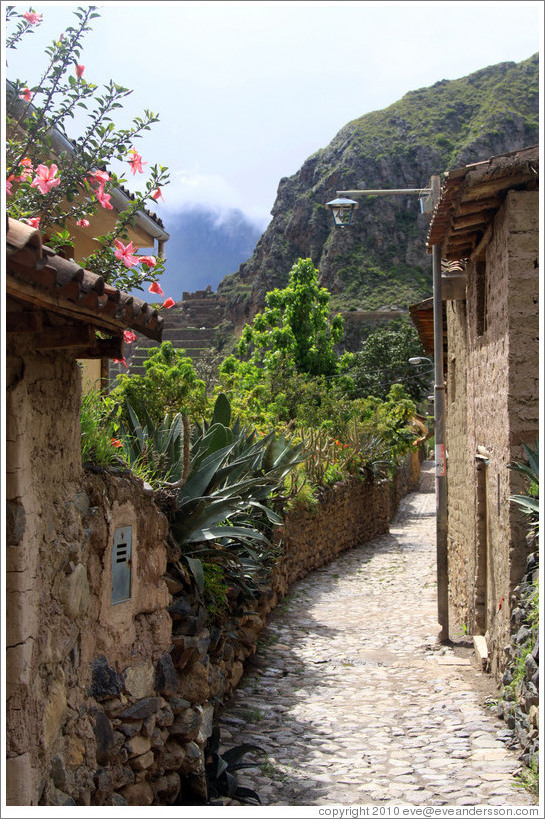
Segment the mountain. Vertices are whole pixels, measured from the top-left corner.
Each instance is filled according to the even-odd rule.
[[[427,187],[431,175],[535,144],[539,141],[539,62],[536,54],[522,63],[508,62],[490,66],[461,79],[437,82],[433,86],[413,91],[386,109],[367,114],[343,127],[328,146],[312,155],[295,175],[280,180],[271,220],[249,259],[219,283],[218,292],[224,305],[225,316],[238,329],[263,307],[265,294],[274,287],[285,287],[291,267],[299,257],[310,257],[320,272],[321,283],[332,292],[331,308],[344,311],[389,311],[403,308],[432,294],[431,257],[424,251],[429,217],[421,213],[417,196],[360,198],[351,228],[335,229],[325,204],[336,197],[337,190]]]
[[[166,258],[165,271],[160,280],[164,293],[177,301],[181,300],[183,291],[192,291],[206,288],[209,284],[214,290],[223,277],[234,270],[251,255],[262,232],[261,227],[253,222],[239,209],[216,210],[200,205],[192,205],[168,216],[167,229],[171,237],[165,245]],[[156,296],[150,296],[150,301],[158,300]]]

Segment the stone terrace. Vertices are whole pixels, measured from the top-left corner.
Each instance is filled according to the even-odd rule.
[[[207,290],[190,293],[183,292],[183,299],[169,310],[162,311],[164,326],[162,340],[171,342],[174,347],[185,349],[188,356],[195,360],[201,357],[204,352],[213,348],[218,326],[222,317],[219,296]],[[126,345],[126,358],[130,374],[144,374],[143,361],[147,356],[150,348],[159,344],[140,336],[138,341],[131,345]]]

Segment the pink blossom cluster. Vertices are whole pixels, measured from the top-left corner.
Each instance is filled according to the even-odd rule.
[[[56,164],[52,163],[49,167],[43,164],[39,164],[34,170],[31,160],[26,157],[21,160],[20,164],[22,171],[19,176],[11,174],[6,181],[6,192],[7,196],[12,196],[12,182],[28,182],[32,177],[35,174],[30,185],[33,188],[37,187],[41,193],[45,195],[52,189],[56,187],[60,184],[60,177],[57,176],[58,168]]]
[[[95,192],[96,198],[102,207],[109,210],[113,210],[113,206],[111,203],[111,195],[104,192],[104,188],[105,184],[110,181],[110,177],[108,173],[104,171],[97,170],[89,173],[89,181],[98,183],[98,188]]]
[[[36,25],[41,23],[43,15],[34,12],[31,10],[25,13],[21,16],[31,25]]]

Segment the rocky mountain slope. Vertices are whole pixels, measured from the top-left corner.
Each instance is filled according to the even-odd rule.
[[[263,307],[266,291],[287,285],[289,269],[299,257],[310,257],[320,272],[321,282],[332,294],[332,308],[344,311],[396,311],[431,294],[431,258],[424,250],[429,218],[421,213],[417,196],[360,198],[352,228],[335,229],[324,203],[336,197],[336,190],[426,187],[432,175],[537,143],[539,135],[538,76],[538,55],[520,63],[503,63],[485,68],[459,80],[441,81],[428,88],[412,91],[385,110],[369,113],[343,127],[329,145],[311,156],[294,176],[281,179],[270,225],[261,237],[250,259],[217,286],[227,320],[239,329]]]

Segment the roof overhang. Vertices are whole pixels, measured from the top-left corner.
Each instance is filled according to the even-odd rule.
[[[106,283],[103,278],[62,257],[41,244],[40,232],[14,219],[9,219],[6,240],[6,295],[9,300],[6,313],[6,332],[29,333],[37,350],[68,348],[78,358],[121,358],[123,354],[123,332],[130,328],[151,339],[161,342],[164,320],[154,308],[144,301]],[[97,330],[107,338],[97,337]]]
[[[539,149],[537,145],[526,149],[495,157],[448,172],[445,176],[440,198],[432,217],[427,239],[428,253],[436,245],[440,245],[442,259],[455,260],[482,257],[490,238],[493,218],[510,190],[537,190],[539,186]]]
[[[409,306],[409,311],[412,321],[416,328],[424,350],[426,354],[433,357],[435,352],[434,337],[433,298],[429,298],[421,302]],[[447,336],[446,305],[444,301],[442,302],[443,312],[443,352],[445,356],[447,352]]]

